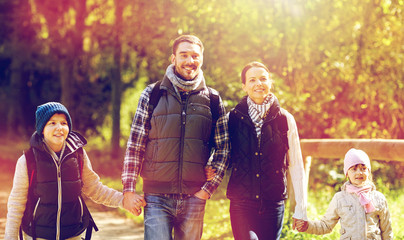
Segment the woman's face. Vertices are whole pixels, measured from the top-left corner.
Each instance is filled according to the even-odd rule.
[[[261,104],[265,101],[265,97],[269,95],[272,83],[271,82],[269,74],[264,68],[256,67],[251,67],[246,73],[246,82],[242,86],[243,89],[253,101],[257,104]]]
[[[360,187],[365,185],[367,180],[369,179],[370,172],[368,168],[363,164],[358,164],[354,166],[353,166],[348,170],[347,174],[350,181],[353,185]]]
[[[69,132],[69,128],[67,120],[65,114],[61,113],[55,113],[49,120],[46,124],[43,130],[44,139],[45,141],[50,147],[53,151],[57,152],[61,151],[61,150]]]

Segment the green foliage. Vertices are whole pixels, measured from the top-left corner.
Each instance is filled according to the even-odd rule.
[[[50,100],[63,101],[72,113],[77,129],[89,135],[102,135],[104,139],[109,139],[112,116],[111,88],[121,81],[122,115],[135,111],[133,101],[125,101],[126,97],[138,88],[139,79],[145,78],[147,82],[154,82],[162,78],[169,61],[172,40],[180,34],[195,34],[201,38],[205,46],[203,69],[208,83],[219,91],[228,109],[234,106],[244,94],[238,77],[242,68],[248,61],[257,60],[266,64],[273,73],[276,94],[284,107],[294,115],[299,126],[299,133],[302,138],[404,138],[404,115],[400,109],[404,102],[403,65],[403,20],[404,4],[400,1],[352,1],[340,0],[331,2],[308,0],[299,1],[261,0],[227,0],[185,1],[181,0],[119,1],[123,9],[120,17],[115,1],[91,0],[74,3],[60,1],[56,3],[42,0],[19,0],[12,3],[0,2],[6,11],[0,11],[1,24],[0,59],[0,77],[4,91],[0,91],[0,114],[10,117],[0,122],[1,129],[8,131],[12,125],[27,124],[30,128],[21,128],[31,134],[32,123],[17,119],[24,112],[33,113],[37,104]],[[124,145],[127,128],[121,124],[121,146]],[[15,107],[11,109],[4,106],[6,99],[15,100]],[[117,51],[121,53],[117,60]]]
[[[225,179],[211,199],[207,201],[204,220],[204,229],[202,239],[212,239],[229,240],[233,239],[232,235],[229,211],[229,201],[225,195],[227,178]],[[386,196],[391,216],[393,232],[396,239],[404,239],[404,229],[402,229],[400,224],[404,221],[404,209],[401,207],[404,200],[404,193],[403,189],[390,191],[384,188],[379,190]],[[310,220],[318,220],[324,215],[333,196],[338,190],[330,190],[330,188],[323,188],[316,190],[310,188],[308,194],[308,216]],[[320,239],[327,239],[332,240],[339,239],[340,235],[339,231],[340,227],[339,222],[330,234],[322,235],[313,235],[292,230],[292,221],[287,203],[285,211],[284,223],[281,236],[281,239],[299,239],[303,240]],[[118,190],[122,189],[120,181],[109,178],[102,178],[103,183]],[[138,217],[136,217],[126,212],[124,214],[138,223],[143,223],[143,214]],[[137,183],[137,191],[141,193],[140,187]]]

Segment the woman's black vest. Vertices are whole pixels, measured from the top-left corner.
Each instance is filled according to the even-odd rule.
[[[261,139],[259,143],[254,125],[248,113],[248,107],[246,96],[230,113],[229,120],[229,131],[231,146],[230,166],[232,167],[232,171],[227,190],[227,196],[230,200],[241,199],[279,201],[287,198],[286,183],[286,175],[287,165],[286,154],[288,147],[287,131],[288,131],[287,119],[285,115],[281,113],[279,103],[275,101],[264,118],[264,122],[261,131]]]
[[[60,229],[59,239],[67,239],[79,235],[88,227],[91,216],[81,196],[82,182],[81,174],[82,166],[82,148],[76,146],[74,150],[70,147],[66,146],[65,153],[59,168],[48,152],[46,152],[42,143],[37,143],[33,146],[31,143],[31,148],[26,154],[29,182],[28,198],[22,221],[22,227],[23,231],[34,238],[57,239],[57,229]],[[59,202],[58,197],[61,193],[61,198]],[[28,154],[31,150],[33,155]],[[33,136],[33,138],[38,138],[38,136]],[[60,215],[60,220],[57,219]]]

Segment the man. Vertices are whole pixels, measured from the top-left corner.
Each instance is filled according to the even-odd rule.
[[[190,35],[183,35],[174,40],[171,62],[160,85],[161,96],[152,113],[148,111],[150,97],[154,84],[150,85],[142,92],[133,122],[127,147],[122,176],[124,199],[124,206],[136,215],[140,214],[142,205],[144,207],[145,239],[172,239],[172,231],[175,239],[201,239],[202,233],[205,204],[221,182],[223,177],[227,162],[227,156],[229,149],[226,112],[223,104],[219,96],[217,125],[213,126],[210,93],[206,86],[204,77],[201,69],[203,62],[203,44],[197,37]],[[207,165],[210,154],[209,139],[214,139],[214,150],[212,162],[208,165],[212,165],[216,172],[215,177],[208,182],[204,170]],[[144,198],[135,192],[136,179],[140,173],[143,179]],[[214,127],[214,138],[210,136]]]

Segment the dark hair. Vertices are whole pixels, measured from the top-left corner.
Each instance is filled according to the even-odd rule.
[[[173,53],[175,56],[176,50],[177,50],[180,43],[184,42],[188,42],[192,44],[196,44],[196,45],[200,46],[202,52],[203,54],[204,48],[204,47],[200,39],[197,37],[193,35],[182,35],[175,39],[172,48]]]
[[[241,80],[244,85],[246,82],[246,72],[250,69],[254,67],[261,68],[265,69],[270,75],[270,72],[267,67],[263,64],[259,62],[255,61],[248,63],[243,69],[241,73]]]

